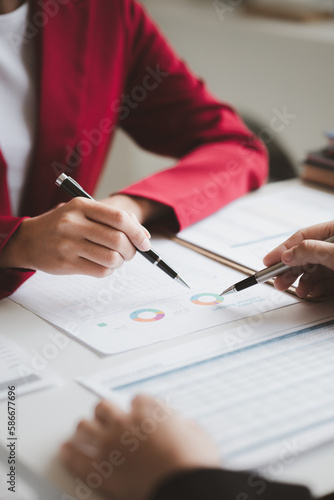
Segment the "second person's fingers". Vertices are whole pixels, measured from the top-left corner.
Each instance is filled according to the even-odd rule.
[[[281,291],[283,291],[290,287],[303,272],[303,268],[294,268],[282,274],[277,276],[275,279],[275,288]]]
[[[303,240],[301,243],[286,251],[282,254],[281,258],[284,263],[290,266],[304,266],[308,264],[319,264],[334,270],[334,244],[316,240]]]
[[[103,400],[96,406],[95,413],[95,417],[102,423],[110,428],[111,431],[114,426],[115,428],[115,423],[120,422],[126,419],[127,415],[123,410],[116,405],[107,400]]]
[[[319,240],[325,240],[334,234],[334,221],[324,223],[311,226],[300,230],[295,233],[285,241],[266,255],[263,260],[265,266],[270,266],[278,262],[280,262],[282,253],[291,248],[297,245],[303,241],[308,239]]]
[[[98,420],[94,419],[95,420],[84,420],[80,421],[77,427],[74,435],[72,439],[75,442],[80,442],[92,445],[102,445],[105,438],[105,432],[103,427]]]
[[[325,278],[318,282],[314,284],[313,288],[310,290],[310,294],[315,297],[318,297],[326,295],[326,296],[334,294],[334,277],[328,277],[330,278]]]

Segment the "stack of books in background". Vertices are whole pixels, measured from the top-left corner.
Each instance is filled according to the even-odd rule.
[[[334,4],[333,0],[244,0],[243,5],[250,13],[282,19],[294,21],[316,21],[333,17],[334,11]],[[229,4],[233,2],[225,2]]]
[[[334,130],[326,132],[327,144],[325,148],[308,153],[304,162],[302,173],[302,179],[324,185],[334,188]]]

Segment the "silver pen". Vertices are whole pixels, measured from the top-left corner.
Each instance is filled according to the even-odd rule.
[[[226,295],[230,293],[237,292],[241,291],[257,284],[265,282],[293,268],[293,267],[287,265],[282,262],[276,264],[267,268],[261,270],[257,272],[253,275],[231,286],[222,292],[220,296]],[[334,243],[334,236],[324,241],[331,243]]]

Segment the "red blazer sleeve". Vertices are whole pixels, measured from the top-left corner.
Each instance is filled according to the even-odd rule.
[[[0,300],[14,292],[21,284],[33,274],[33,271],[22,269],[0,269]],[[0,215],[0,253],[7,242],[19,226],[24,218],[6,216]]]
[[[173,207],[180,230],[209,215],[236,198],[260,186],[267,177],[267,155],[263,144],[250,133],[232,107],[215,99],[207,90],[202,81],[196,78],[176,55],[150,19],[139,5],[131,0],[125,0],[123,4],[125,29],[129,35],[128,50],[129,70],[123,104],[119,117],[121,126],[141,147],[162,155],[172,156],[179,159],[177,165],[134,184],[122,191],[126,194],[142,196]]]

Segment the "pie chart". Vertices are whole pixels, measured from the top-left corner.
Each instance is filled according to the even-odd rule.
[[[208,306],[217,305],[224,301],[224,298],[217,294],[211,293],[201,293],[195,295],[190,298],[191,302],[197,305],[203,305]]]
[[[130,314],[130,319],[139,322],[151,322],[158,321],[164,318],[166,314],[162,311],[157,309],[141,309],[135,311]]]

